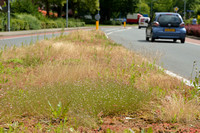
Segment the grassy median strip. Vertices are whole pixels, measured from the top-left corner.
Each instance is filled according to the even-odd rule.
[[[135,114],[142,111],[144,115],[156,122],[160,121],[164,122],[195,123],[199,122],[200,107],[198,90],[187,86],[180,81],[167,75],[161,70],[157,69],[154,64],[146,61],[146,59],[107,39],[103,33],[99,31],[76,31],[67,36],[62,35],[53,39],[39,42],[33,45],[18,48],[16,47],[2,51],[0,55],[0,130],[23,131],[58,131],[65,132],[63,131],[77,130],[81,127],[89,130],[98,128],[103,122],[103,118],[109,116],[115,116]]]

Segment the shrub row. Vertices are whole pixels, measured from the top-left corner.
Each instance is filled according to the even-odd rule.
[[[123,23],[120,21],[116,21],[112,20],[114,21],[104,21],[103,24],[110,25],[121,25]]]
[[[26,21],[25,21],[18,19],[12,19],[11,22],[11,29],[12,31],[25,30],[29,30],[30,28],[29,23]]]
[[[190,35],[200,37],[200,25],[187,25],[185,26],[187,33],[187,35]]]
[[[38,16],[38,17],[27,14],[14,14],[14,15],[11,20],[11,29],[12,31],[25,30],[36,30],[41,29],[58,28],[62,28],[66,27],[66,20],[61,18],[53,20],[54,19],[50,19],[43,17],[45,16]],[[69,27],[81,27],[85,26],[85,22],[81,22],[80,20],[73,19],[69,19],[68,26]],[[5,32],[7,24],[7,19],[0,17],[0,30]]]

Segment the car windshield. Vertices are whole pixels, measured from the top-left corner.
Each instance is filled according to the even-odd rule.
[[[158,20],[157,20],[159,23],[161,27],[178,27],[180,25],[181,21],[180,17],[178,15],[168,14],[161,14],[158,18]]]

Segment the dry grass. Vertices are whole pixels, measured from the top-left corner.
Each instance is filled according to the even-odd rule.
[[[0,108],[4,108],[0,113],[1,117],[0,121],[11,120],[21,117],[33,117],[41,119],[50,119],[52,115],[47,101],[50,101],[55,108],[60,100],[63,105],[67,105],[70,100],[71,102],[68,114],[70,118],[76,118],[79,123],[71,122],[72,126],[75,123],[82,126],[83,125],[90,128],[98,125],[98,119],[97,115],[101,112],[105,115],[115,115],[131,113],[146,108],[150,111],[159,109],[160,113],[155,115],[162,121],[179,122],[187,122],[185,123],[195,122],[200,110],[199,109],[200,105],[197,104],[198,98],[194,98],[194,96],[191,92],[192,88],[185,85],[180,81],[165,74],[160,70],[155,67],[154,63],[149,63],[142,57],[106,39],[103,33],[99,31],[76,31],[67,36],[61,36],[54,39],[42,41],[30,46],[19,48],[14,48],[4,51],[0,58],[0,72],[1,76],[0,81],[1,90],[0,101]],[[170,95],[170,101],[162,98]],[[151,102],[155,105],[147,104]],[[149,114],[153,116],[155,114]]]
[[[161,104],[157,113],[159,119],[163,120],[167,122],[178,123],[193,123],[196,121],[200,114],[200,110],[199,99],[186,100],[183,96],[179,95],[180,96],[173,95],[171,96],[166,96],[166,97],[161,99]]]
[[[65,82],[66,80],[75,81],[87,78],[91,79],[95,79],[99,77],[99,75],[114,78],[119,78],[128,82],[129,79],[124,78],[120,76],[126,76],[120,71],[123,69],[125,70],[130,68],[131,63],[134,59],[134,62],[138,62],[139,58],[132,53],[128,51],[122,47],[118,46],[113,47],[109,41],[105,42],[103,37],[99,39],[95,37],[101,37],[102,33],[96,33],[93,35],[87,35],[92,33],[88,31],[84,32],[79,30],[78,33],[73,33],[66,38],[62,38],[58,41],[57,39],[53,40],[46,41],[42,41],[32,46],[21,48],[17,48],[7,51],[2,54],[2,58],[3,62],[6,66],[10,66],[12,70],[16,65],[25,72],[19,73],[13,72],[13,75],[19,78],[12,78],[10,74],[4,74],[9,79],[6,85],[2,84],[2,86],[5,86],[8,84],[11,87],[21,88],[25,88],[28,86],[37,86],[41,87],[47,84],[53,84],[59,82]],[[8,60],[16,60],[16,59],[20,60],[24,63],[17,63],[9,64],[5,62]],[[92,38],[96,38],[96,42],[91,41]],[[76,40],[78,35],[79,41]],[[116,69],[120,69],[117,72]],[[85,40],[81,42],[80,40]]]

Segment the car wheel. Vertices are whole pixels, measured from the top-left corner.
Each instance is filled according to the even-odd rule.
[[[154,42],[155,40],[155,38],[153,38],[153,33],[151,33],[150,37],[151,35],[151,42]]]
[[[182,40],[181,38],[181,43],[185,43],[185,38],[183,38]]]
[[[140,25],[138,28],[139,29],[141,29]]]
[[[177,40],[178,39],[173,39],[174,44]]]
[[[146,37],[146,41],[149,41],[149,37]]]
[[[154,42],[155,40],[156,39],[151,36],[151,42]]]

